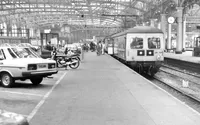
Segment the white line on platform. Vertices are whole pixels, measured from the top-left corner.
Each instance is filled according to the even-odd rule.
[[[2,90],[1,92],[0,90],[0,93],[4,93],[17,94],[23,95],[36,96],[42,97],[44,95],[30,93],[19,92],[7,91]]]
[[[29,115],[18,114],[20,115],[27,118],[28,116]]]
[[[145,80],[151,84],[159,89],[164,92],[171,97],[179,102],[183,105],[187,107],[189,109],[195,113],[200,116],[200,113],[188,105],[184,102],[180,100],[165,90],[155,84],[149,80],[140,75],[136,72],[128,67],[124,65],[126,68],[132,72],[136,73],[137,75]],[[111,58],[116,61],[123,65],[123,63],[122,63],[110,56],[110,59]],[[108,56],[109,58],[109,55],[107,55]]]
[[[46,99],[47,99],[54,89],[60,82],[64,77],[65,76],[67,72],[66,71],[54,85],[45,95],[42,99],[36,106],[28,116],[27,120],[30,122],[31,118],[32,119],[39,109],[44,103]]]

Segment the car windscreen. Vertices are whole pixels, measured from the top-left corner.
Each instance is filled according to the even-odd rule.
[[[13,52],[14,52],[17,57],[22,58],[39,58],[31,52],[30,51],[26,51],[28,50],[24,48],[11,48]]]
[[[41,58],[41,56],[31,48],[25,48],[25,49],[36,56],[36,57]]]

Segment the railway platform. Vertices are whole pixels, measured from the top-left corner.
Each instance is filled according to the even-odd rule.
[[[193,56],[193,52],[191,51],[188,51],[184,52],[182,54],[168,53],[164,53],[164,64],[165,64],[178,68],[182,70],[188,71],[188,72],[196,74],[200,74],[200,57],[195,57]]]
[[[192,51],[185,51],[187,52],[183,52],[182,54],[168,53],[164,53],[164,57],[166,58],[178,60],[183,61],[194,63],[200,64],[200,57],[195,57],[192,55]]]
[[[50,96],[29,123],[34,125],[38,124],[51,125],[59,124],[60,125],[104,125],[200,125],[200,114],[162,89],[158,87],[138,74],[121,63],[108,55],[97,56],[96,53],[89,52],[84,54],[84,60],[78,70],[69,70],[64,78],[60,82]]]

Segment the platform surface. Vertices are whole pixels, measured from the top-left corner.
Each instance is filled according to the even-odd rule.
[[[54,90],[30,122],[31,125],[200,125],[200,115],[181,102],[157,87],[130,69],[111,57],[107,55],[96,56],[96,53],[89,52],[84,55],[84,60],[78,70],[69,70],[64,78]]]
[[[170,58],[173,59],[181,60],[189,62],[198,63],[200,63],[200,57],[196,57],[192,56],[192,51],[187,51],[185,52],[184,52],[181,54],[170,53],[166,52],[164,53],[164,57]]]

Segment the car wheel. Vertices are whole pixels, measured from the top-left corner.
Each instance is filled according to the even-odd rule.
[[[3,87],[7,87],[7,88],[12,86],[14,83],[15,82],[12,76],[8,73],[2,73],[1,76],[1,83]]]
[[[44,77],[33,77],[35,78],[31,78],[30,81],[31,81],[33,85],[38,85],[42,82],[43,78]]]

